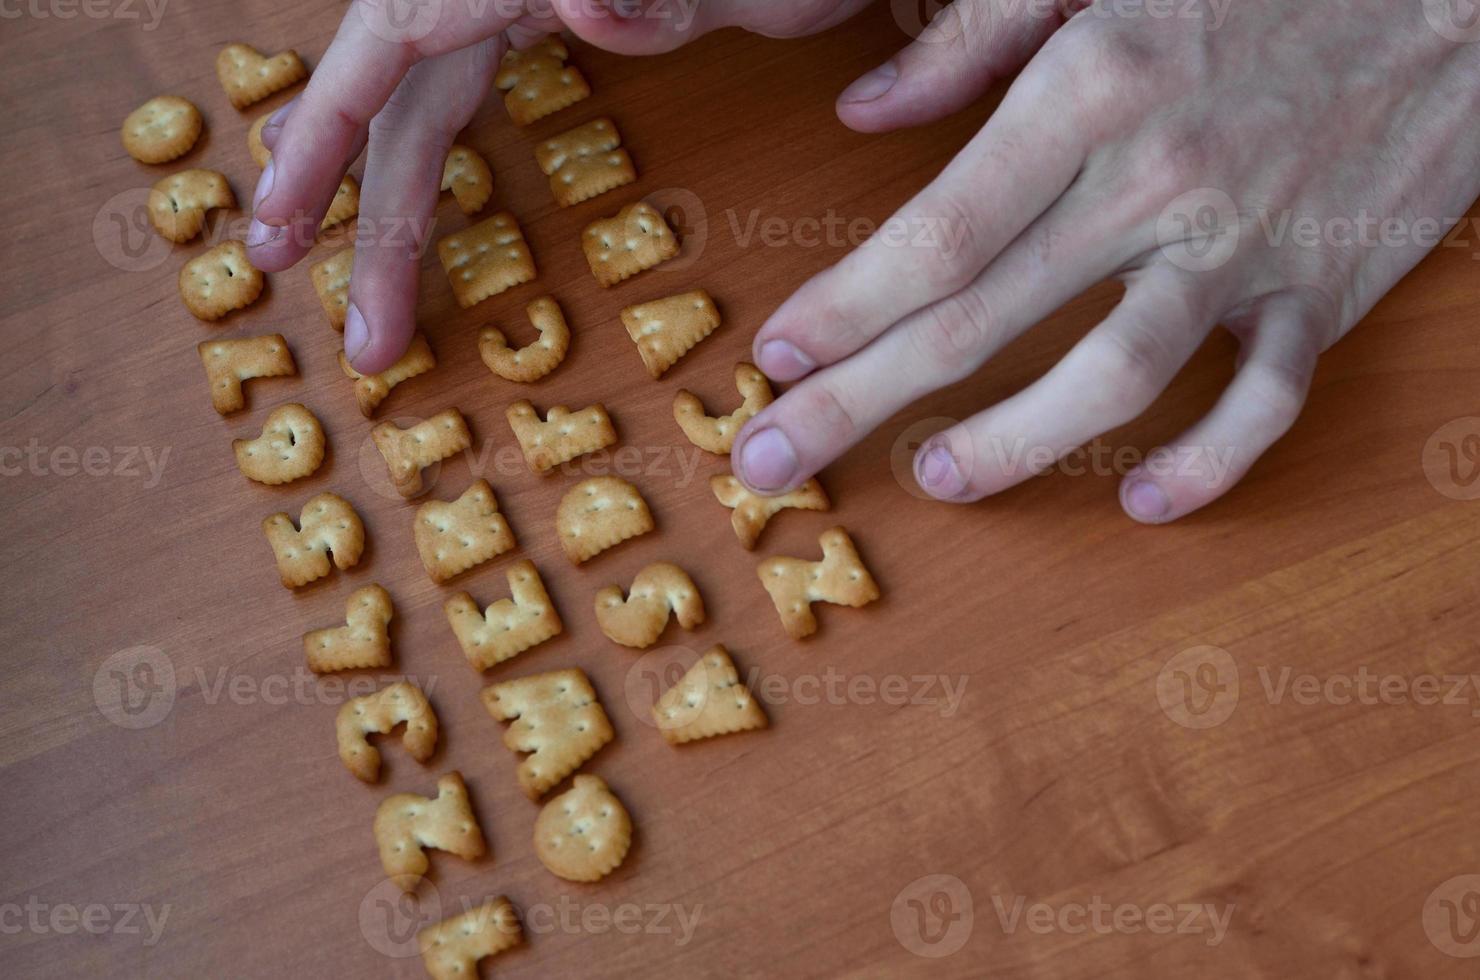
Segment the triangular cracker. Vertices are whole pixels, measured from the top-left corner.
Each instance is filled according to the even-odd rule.
[[[356,565],[363,551],[365,540],[364,525],[351,505],[335,493],[323,492],[309,499],[302,508],[297,528],[288,513],[276,513],[264,519],[262,526],[274,553],[282,584],[291,590],[328,575],[330,568],[330,554],[337,568],[343,571]]]
[[[530,754],[519,763],[517,775],[521,787],[530,799],[536,800],[581,765],[614,737],[614,732],[585,674],[576,667],[516,679],[486,687],[481,695],[486,708],[497,719],[512,722],[505,733],[504,744],[512,750]]]
[[[327,443],[322,427],[314,415],[301,404],[291,403],[274,409],[265,421],[261,435],[257,438],[232,440],[239,470],[250,479],[269,485],[283,484],[311,475],[323,461]]]
[[[296,52],[290,49],[269,58],[246,44],[234,43],[225,46],[218,55],[216,66],[218,78],[234,107],[243,109],[307,77],[307,70]]]
[[[434,752],[438,737],[438,723],[435,713],[422,690],[410,681],[398,681],[376,692],[346,701],[336,717],[336,734],[339,756],[349,771],[362,781],[373,783],[378,780],[381,763],[380,751],[366,738],[370,734],[386,734],[403,725],[402,746],[418,762],[426,762]]]
[[[805,638],[816,631],[817,623],[811,608],[813,602],[825,602],[858,608],[879,598],[879,589],[863,563],[846,531],[840,526],[826,531],[819,537],[824,556],[822,562],[811,562],[789,557],[771,557],[758,566],[758,575],[776,607],[788,635],[795,639]]]
[[[460,307],[467,308],[536,277],[536,268],[520,227],[512,214],[505,210],[467,229],[438,240],[438,254]]]
[[[474,860],[486,854],[486,845],[469,800],[466,787],[459,772],[453,771],[438,779],[438,796],[430,799],[411,793],[396,794],[384,800],[378,808],[374,822],[374,834],[385,873],[406,891],[413,892],[430,867],[425,849],[432,848],[454,854],[466,860]]]
[[[693,664],[681,679],[658,699],[652,709],[652,716],[666,741],[673,745],[720,735],[767,728],[768,720],[766,714],[739,677],[728,652],[723,645],[715,645]]]
[[[188,169],[164,178],[154,184],[148,196],[148,205],[150,221],[161,236],[174,243],[184,243],[196,237],[205,225],[205,218],[207,210],[235,207],[235,198],[224,176],[216,171],[195,168]]]
[[[630,307],[621,311],[621,319],[652,377],[656,379],[720,325],[720,316],[709,294],[702,289]]]
[[[346,601],[346,625],[320,629],[304,634],[303,645],[308,667],[315,675],[338,671],[387,667],[392,664],[388,627],[394,613],[390,595],[383,587],[373,584],[356,590]]]
[[[456,916],[451,917],[421,930],[417,939],[427,973],[435,980],[472,980],[478,976],[477,967],[478,962],[521,944],[523,940],[522,928],[516,912],[506,897],[499,896]]]
[[[813,511],[828,511],[831,503],[819,482],[814,477],[790,492],[777,496],[761,496],[752,493],[733,475],[717,475],[711,477],[711,489],[717,499],[723,506],[733,509],[732,526],[742,546],[749,550],[754,548],[761,533],[772,516],[785,509],[795,509]]]
[[[562,633],[563,625],[534,564],[526,559],[510,567],[506,574],[512,597],[498,600],[482,611],[467,592],[460,593],[445,602],[444,611],[461,648],[471,664],[479,671],[486,670]]]
[[[638,177],[629,153],[621,147],[622,139],[613,121],[608,118],[601,118],[542,142],[535,149],[536,160],[542,171],[549,176],[552,193],[560,207],[569,207],[635,181]]]
[[[209,382],[213,407],[221,414],[225,415],[241,410],[245,405],[243,382],[253,379],[296,375],[296,367],[283,335],[274,334],[256,337],[202,342],[196,346]]]
[[[586,98],[591,94],[590,87],[577,67],[565,65],[570,53],[560,37],[551,34],[524,51],[510,50],[504,55],[494,81],[495,87],[506,92],[505,104],[511,119],[517,126],[525,126]]]
[[[579,483],[567,492],[557,509],[556,528],[567,556],[574,564],[579,565],[608,549],[629,539],[653,530],[653,520],[645,500],[632,484],[617,476],[592,477]]]
[[[621,586],[609,586],[600,590],[595,597],[595,612],[601,631],[616,643],[640,649],[650,646],[658,639],[668,622],[672,611],[683,629],[692,630],[705,621],[705,610],[699,591],[688,574],[681,567],[669,562],[656,562],[645,567],[635,577],[629,594],[624,598]]]
[[[466,449],[471,445],[471,435],[458,409],[450,408],[405,430],[388,420],[377,425],[371,431],[372,439],[386,462],[393,485],[404,498],[411,498],[423,491],[422,469]]]
[[[453,144],[445,161],[441,184],[441,191],[451,191],[460,209],[467,215],[475,214],[485,205],[493,191],[493,174],[484,158],[471,148],[460,144]]]
[[[608,288],[674,257],[679,253],[679,244],[663,216],[652,206],[642,200],[625,207],[611,218],[596,221],[587,226],[581,243],[592,272],[600,285]]]
[[[398,384],[431,370],[436,366],[436,360],[424,334],[418,330],[413,336],[406,352],[391,366],[378,374],[362,375],[354,369],[343,351],[338,352],[340,365],[345,375],[355,381],[354,389],[359,409],[366,418],[371,418],[380,404]]]
[[[486,327],[479,334],[479,348],[482,359],[489,369],[505,379],[520,383],[531,383],[549,374],[562,362],[570,347],[571,333],[560,307],[553,298],[546,296],[531,302],[527,308],[527,316],[541,336],[538,340],[518,349],[511,349],[504,334],[495,327]]]
[[[435,500],[425,503],[418,509],[414,524],[414,538],[421,559],[433,581],[446,582],[464,571],[514,548],[516,544],[514,536],[498,506],[493,490],[487,481],[480,479],[471,484],[457,500],[449,502]]]
[[[615,430],[603,405],[597,404],[573,413],[564,404],[550,407],[545,419],[541,420],[533,404],[525,399],[510,405],[506,412],[507,420],[520,446],[531,472],[541,475],[570,460],[605,448],[617,442]]]
[[[742,405],[729,415],[714,417],[708,416],[700,399],[688,390],[680,390],[675,397],[673,407],[675,420],[691,443],[697,447],[709,452],[721,455],[730,454],[735,438],[743,425],[775,399],[767,378],[753,365],[743,362],[736,365],[734,372],[735,385],[743,399]]]

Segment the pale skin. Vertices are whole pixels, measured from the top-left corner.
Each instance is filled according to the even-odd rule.
[[[1112,312],[1036,383],[927,440],[914,461],[919,486],[941,501],[972,502],[1027,480],[1062,455],[1143,413],[1219,324],[1242,345],[1235,377],[1208,414],[1162,447],[1175,466],[1139,466],[1122,477],[1119,497],[1129,516],[1149,524],[1173,521],[1223,496],[1297,420],[1319,356],[1353,327],[1467,212],[1480,190],[1480,31],[1455,0],[1202,0],[1156,5],[1074,0],[958,0],[907,48],[840,94],[836,109],[843,124],[869,133],[929,123],[969,104],[999,80],[1016,77],[989,122],[949,165],[891,219],[896,237],[871,240],[802,286],[759,329],[752,354],[769,378],[794,385],[743,429],[732,452],[736,476],[759,493],[783,493],[811,477],[903,407],[972,373],[1016,337],[1098,282],[1119,278],[1127,290]],[[257,191],[248,255],[261,270],[282,271],[302,258],[345,168],[369,143],[360,222],[419,231],[359,238],[344,343],[357,370],[374,373],[393,363],[411,339],[419,262],[449,144],[483,99],[504,50],[564,26],[599,47],[626,54],[660,53],[724,25],[784,38],[832,28],[870,0],[706,0],[687,18],[642,16],[652,0],[546,0],[521,11],[517,5],[446,3],[410,39],[386,26],[384,0],[355,3],[303,95],[277,114],[261,133],[274,158]],[[901,246],[918,227],[948,228],[953,248]]]

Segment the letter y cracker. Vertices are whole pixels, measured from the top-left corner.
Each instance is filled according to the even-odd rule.
[[[434,752],[438,736],[438,721],[424,693],[414,683],[399,681],[371,694],[352,699],[341,707],[336,720],[336,734],[340,759],[350,772],[363,781],[373,783],[378,780],[381,762],[379,750],[368,741],[367,734],[386,734],[403,725],[402,745],[415,761],[425,763]]]
[[[296,52],[290,49],[269,58],[246,44],[234,43],[225,46],[218,55],[216,65],[218,79],[235,108],[243,109],[307,77],[307,70]]]
[[[230,312],[248,306],[260,296],[264,285],[264,275],[249,263],[244,243],[237,240],[230,240],[216,246],[187,262],[181,269],[178,279],[179,293],[188,310],[200,320],[215,321]]]
[[[731,414],[718,417],[708,416],[699,398],[687,390],[680,390],[674,399],[673,408],[675,419],[689,441],[697,447],[712,453],[723,455],[730,453],[736,436],[745,423],[773,401],[772,390],[765,376],[753,365],[741,362],[734,370],[735,384],[743,399],[742,405]]]
[[[531,471],[537,475],[544,475],[557,466],[574,458],[597,451],[617,442],[615,430],[604,407],[598,403],[573,414],[565,405],[550,407],[545,420],[541,420],[535,407],[528,400],[521,400],[506,409],[506,416]]]
[[[703,290],[698,290],[630,307],[621,311],[621,319],[651,376],[657,380],[675,363],[720,325],[720,315],[708,293]]]
[[[615,736],[610,723],[585,674],[576,667],[516,679],[486,687],[480,695],[487,709],[496,719],[512,722],[504,735],[505,746],[517,752],[530,753],[519,765],[517,775],[520,786],[531,800],[538,801],[542,795],[579,767]]]
[[[626,206],[613,217],[594,222],[585,229],[582,245],[591,271],[601,286],[609,288],[643,271],[654,267],[679,254],[679,244],[667,222],[655,208],[642,200]]]
[[[431,865],[424,849],[430,848],[449,852],[469,861],[485,855],[486,845],[469,800],[465,784],[459,772],[453,771],[438,779],[438,795],[434,800],[410,793],[397,794],[384,800],[378,808],[374,822],[374,832],[384,872],[407,892],[413,892]]]
[[[392,482],[402,497],[412,498],[423,490],[422,472],[425,467],[467,449],[471,444],[471,436],[461,413],[453,407],[404,430],[389,421],[380,423],[372,429],[371,436],[386,462]]]
[[[227,415],[245,407],[243,383],[252,379],[295,375],[296,367],[285,340],[280,334],[248,338],[200,342],[197,347],[210,387],[213,406],[220,415]]]
[[[716,475],[711,478],[711,490],[722,505],[732,509],[732,526],[743,547],[752,550],[765,526],[774,515],[785,509],[796,509],[814,511],[828,511],[831,504],[819,482],[814,478],[786,494],[771,497],[752,494],[734,475]]]
[[[303,635],[303,644],[308,667],[315,675],[347,670],[390,667],[391,656],[388,626],[394,614],[390,594],[381,586],[374,584],[361,588],[352,593],[346,602],[346,625],[315,630]]]
[[[820,539],[824,557],[820,563],[786,557],[768,558],[759,565],[758,574],[777,610],[788,635],[795,639],[805,638],[816,631],[817,623],[810,605],[815,602],[825,602],[855,607],[861,607],[879,598],[879,589],[863,564],[849,536],[842,527],[834,527],[823,533]]]
[[[699,591],[687,573],[677,565],[667,562],[656,562],[645,567],[635,577],[629,595],[624,598],[621,588],[615,585],[602,588],[595,597],[595,612],[599,626],[605,635],[618,644],[639,649],[646,648],[656,642],[669,621],[671,611],[675,614],[681,627],[690,631],[705,621],[705,610]]]
[[[763,710],[740,679],[729,653],[723,645],[715,645],[698,660],[675,685],[663,694],[652,707],[652,716],[666,741],[673,745],[720,735],[766,728],[769,722]]]
[[[499,513],[493,490],[486,480],[476,480],[455,502],[429,501],[418,509],[414,526],[414,538],[422,561],[432,579],[439,583],[447,581],[464,571],[514,548],[515,539],[503,515]]]
[[[481,612],[472,597],[464,591],[445,602],[444,611],[462,649],[471,664],[479,671],[486,670],[560,634],[563,625],[533,563],[523,559],[508,570],[507,579],[513,597],[496,601]]]
[[[592,91],[578,68],[565,64],[570,55],[567,46],[560,37],[551,34],[524,51],[510,50],[504,55],[494,81],[496,87],[506,92],[505,103],[511,119],[517,126],[526,126],[588,97]]]
[[[265,519],[262,526],[274,553],[282,584],[291,590],[329,574],[331,553],[335,565],[342,571],[357,565],[365,544],[365,532],[362,522],[350,504],[334,493],[326,492],[310,498],[302,507],[297,528],[288,513],[276,513]]]
[[[362,414],[367,418],[372,418],[378,406],[390,393],[392,389],[401,383],[431,370],[437,363],[424,334],[417,331],[406,351],[397,361],[383,372],[373,375],[363,375],[355,370],[342,350],[338,354],[341,368],[347,377],[353,379],[357,403]]]
[[[520,228],[513,215],[506,211],[438,241],[438,254],[460,307],[467,308],[536,277],[536,268]]]
[[[570,347],[571,333],[560,307],[553,298],[546,296],[533,301],[527,308],[527,316],[540,334],[540,339],[516,350],[510,348],[504,334],[496,328],[488,327],[480,331],[479,346],[480,354],[486,366],[494,373],[508,380],[520,383],[531,383],[549,374],[562,362]]]
[[[501,896],[421,930],[416,937],[427,972],[434,980],[476,980],[478,962],[521,944],[523,940],[522,928],[516,913],[507,898]]]
[[[639,492],[632,484],[618,477],[605,476],[587,479],[572,487],[563,498],[557,510],[556,528],[567,557],[578,566],[617,544],[653,530],[654,526],[649,508]]]
[[[637,173],[627,150],[621,148],[622,139],[614,123],[608,118],[601,118],[542,142],[534,151],[540,169],[549,177],[553,196],[561,207],[569,207],[636,181]]]

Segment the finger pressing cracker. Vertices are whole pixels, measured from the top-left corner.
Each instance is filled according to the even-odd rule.
[[[624,598],[621,588],[615,585],[602,588],[595,597],[595,611],[599,626],[608,638],[621,645],[641,649],[655,643],[668,623],[671,610],[684,630],[692,630],[705,621],[705,610],[699,591],[687,573],[677,565],[667,562],[656,562],[645,567],[635,577],[629,594]]]
[[[241,410],[245,405],[243,385],[246,380],[296,375],[296,367],[285,339],[279,334],[258,337],[200,342],[197,347],[209,383],[213,407],[223,416]]]
[[[723,645],[716,645],[704,654],[675,685],[663,694],[653,706],[652,715],[666,741],[674,745],[721,735],[766,728],[769,721],[760,705],[741,681],[729,653]]]
[[[438,241],[438,254],[459,305],[466,308],[537,277],[533,259],[518,223],[510,212],[499,212],[488,219]]]
[[[736,436],[745,423],[774,400],[769,382],[755,366],[747,363],[739,363],[734,370],[735,385],[743,399],[742,405],[729,415],[714,417],[708,416],[699,397],[686,390],[680,390],[674,399],[673,408],[675,420],[691,443],[700,449],[720,455],[729,454]]]
[[[248,306],[260,296],[264,285],[264,275],[249,263],[244,244],[238,240],[229,240],[188,261],[181,269],[178,279],[178,288],[183,302],[193,315],[204,321],[215,321],[230,312]]]
[[[576,775],[570,790],[553,798],[542,808],[534,829],[535,852],[542,864],[558,877],[575,882],[592,882],[600,880],[619,867],[629,851],[632,838],[632,823],[627,810],[599,776],[591,775]]]
[[[261,137],[262,130],[266,124],[277,110],[273,110],[262,114],[253,122],[247,133],[247,142],[250,157],[259,168],[264,168],[271,157],[271,153],[266,147]]]
[[[495,601],[482,612],[468,593],[460,593],[445,602],[444,611],[462,650],[475,669],[482,672],[562,633],[563,625],[533,562],[523,559],[505,573],[512,597]]]
[[[523,943],[523,933],[517,914],[507,898],[501,896],[421,930],[417,939],[427,973],[435,980],[472,980],[478,976],[478,962]]]
[[[152,224],[161,236],[172,242],[183,243],[195,238],[204,227],[207,210],[235,207],[235,198],[224,176],[216,171],[201,169],[188,169],[161,179],[151,189],[148,200],[149,215]]]
[[[732,526],[742,546],[749,550],[754,548],[761,533],[771,518],[782,510],[793,509],[812,511],[826,511],[830,509],[830,501],[819,482],[814,478],[786,494],[775,496],[762,496],[751,493],[737,478],[727,474],[711,476],[711,489],[718,501],[724,506],[732,509]]]
[[[383,587],[373,584],[356,590],[346,601],[346,624],[312,631],[303,635],[303,646],[308,667],[315,675],[340,671],[387,667],[391,665],[391,652],[388,626],[394,613],[390,595]]]
[[[481,210],[491,196],[493,188],[493,174],[483,157],[471,148],[460,144],[454,144],[450,149],[444,165],[441,186],[442,191],[451,191],[459,207],[464,214],[471,215]]]
[[[504,745],[517,752],[528,753],[517,769],[518,783],[529,798],[538,801],[543,794],[573,772],[615,736],[610,723],[585,674],[579,668],[568,668],[493,684],[480,693],[485,706],[496,719],[512,722],[504,734]]]
[[[320,232],[346,222],[357,216],[360,202],[360,187],[354,175],[344,174],[319,228]]]
[[[422,469],[466,449],[471,445],[471,436],[463,417],[456,408],[446,410],[407,429],[402,429],[388,420],[372,428],[372,439],[386,462],[392,483],[403,497],[412,498],[423,490]]]
[[[322,426],[309,410],[300,404],[292,403],[275,408],[266,419],[261,435],[257,438],[232,440],[239,470],[248,478],[267,485],[280,485],[311,475],[323,461],[327,445]]]
[[[430,799],[411,793],[396,794],[384,800],[377,811],[374,823],[374,834],[385,874],[408,892],[414,892],[429,869],[428,848],[445,851],[467,860],[475,860],[487,852],[484,839],[470,804],[465,784],[459,772],[453,771],[438,779],[438,796]]]
[[[330,324],[337,331],[343,331],[348,306],[348,291],[354,258],[354,248],[348,248],[310,267],[311,280]]]
[[[418,330],[413,336],[406,352],[391,366],[378,374],[364,375],[355,370],[342,350],[338,353],[339,363],[344,374],[355,381],[354,389],[358,406],[364,418],[372,418],[378,406],[398,384],[427,372],[436,366],[436,361],[424,334]]]
[[[573,564],[580,565],[606,550],[631,538],[653,531],[654,525],[650,510],[638,490],[630,483],[618,477],[606,476],[587,479],[572,487],[563,498],[557,510],[556,529],[566,554]]]
[[[424,693],[414,683],[399,681],[371,694],[352,699],[341,707],[336,720],[336,734],[339,756],[349,771],[362,781],[373,783],[378,781],[381,763],[380,751],[366,738],[370,734],[385,734],[404,724],[401,742],[408,754],[418,762],[425,763],[434,752],[438,737],[438,724],[436,716]]]
[[[540,143],[535,150],[536,160],[542,171],[549,176],[553,196],[561,207],[569,207],[636,181],[637,174],[630,156],[621,146],[622,139],[613,121],[608,118],[601,118]]]
[[[520,400],[506,409],[506,416],[531,471],[537,475],[544,475],[557,466],[583,455],[592,453],[614,444],[617,440],[615,430],[603,405],[597,404],[573,413],[563,404],[550,407],[545,420],[541,420],[535,407],[528,400]]]
[[[810,605],[815,602],[825,602],[853,607],[861,607],[879,598],[879,589],[863,563],[846,531],[841,527],[833,527],[819,537],[824,557],[820,563],[788,557],[772,557],[759,564],[758,575],[777,609],[787,634],[794,639],[802,639],[816,632],[817,623]]]
[[[675,363],[720,325],[720,315],[710,295],[701,289],[630,307],[621,311],[621,319],[651,376],[657,380]]]
[[[199,110],[188,100],[175,96],[158,96],[147,101],[127,116],[120,130],[121,141],[126,151],[138,161],[148,164],[166,163],[182,156],[192,148],[202,132],[203,122]]]
[[[309,499],[302,508],[297,527],[288,513],[276,513],[265,519],[262,526],[273,551],[282,584],[289,589],[296,588],[329,574],[331,554],[334,564],[342,571],[357,565],[365,544],[365,532],[363,524],[351,505],[335,493],[323,492]]]
[[[510,50],[504,55],[494,81],[495,87],[506,92],[505,104],[511,119],[517,126],[525,126],[586,98],[592,93],[588,84],[578,68],[565,64],[570,55],[567,46],[558,36],[551,35],[525,50]]]
[[[504,334],[496,328],[486,327],[480,332],[479,349],[483,362],[491,371],[508,380],[520,383],[531,383],[551,373],[565,358],[571,342],[571,333],[559,304],[549,296],[534,300],[527,308],[528,318],[540,333],[539,339],[522,348],[510,349]]]
[[[661,214],[645,201],[639,201],[625,207],[615,216],[594,222],[587,227],[582,238],[583,249],[592,272],[600,285],[608,288],[674,257],[679,253],[679,244],[671,229]]]
[[[268,58],[246,44],[234,43],[225,46],[218,55],[216,65],[218,79],[234,107],[243,109],[307,77],[308,71],[295,51],[288,50]]]
[[[475,566],[515,547],[515,538],[498,506],[493,490],[486,480],[476,480],[455,502],[429,501],[418,509],[414,525],[414,537],[421,560],[433,580],[442,583]]]

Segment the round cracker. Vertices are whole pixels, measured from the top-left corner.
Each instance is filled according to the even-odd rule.
[[[592,775],[576,775],[571,789],[549,801],[542,810],[535,825],[534,842],[537,858],[554,874],[569,881],[590,882],[600,880],[620,866],[630,848],[632,831],[629,813],[600,777]]]
[[[181,157],[193,147],[203,130],[203,121],[199,111],[190,101],[177,96],[159,96],[149,100],[129,114],[121,129],[121,140],[126,151],[138,161],[148,164],[165,163]]]

